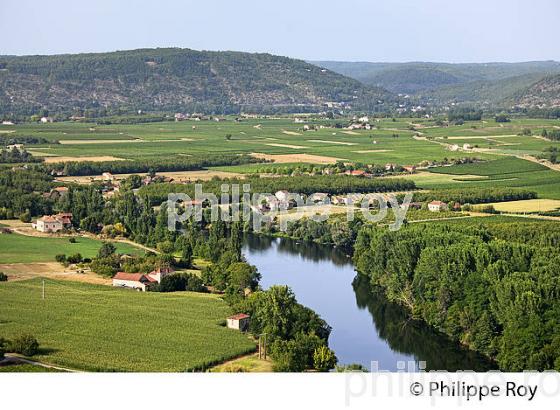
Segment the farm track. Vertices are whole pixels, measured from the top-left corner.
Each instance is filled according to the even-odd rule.
[[[5,356],[7,361],[23,363],[42,367],[61,371],[65,372],[76,373],[81,371],[73,369],[58,366],[46,363],[28,359],[14,354],[6,353]]]

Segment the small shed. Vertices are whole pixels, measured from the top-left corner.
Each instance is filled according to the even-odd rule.
[[[249,320],[250,316],[246,314],[242,313],[241,313],[234,315],[227,318],[227,327],[233,329],[244,331],[248,330],[249,324]]]

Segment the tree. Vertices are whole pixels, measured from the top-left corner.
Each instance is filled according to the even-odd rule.
[[[231,265],[228,270],[229,280],[229,286],[233,288],[236,291],[242,291],[246,289],[255,290],[257,286],[261,276],[258,272],[255,266],[249,264],[244,262],[236,262]]]
[[[0,282],[3,282],[8,280],[8,278],[6,274],[2,272],[0,272]]]
[[[338,361],[333,351],[324,345],[319,347],[315,350],[313,355],[314,367],[317,371],[323,372],[327,372],[335,367]]]
[[[161,253],[166,254],[171,254],[174,252],[175,248],[174,243],[170,241],[165,241],[157,244],[157,248]]]
[[[116,248],[114,244],[110,242],[103,242],[97,254],[97,258],[106,258],[112,255],[116,252]]]

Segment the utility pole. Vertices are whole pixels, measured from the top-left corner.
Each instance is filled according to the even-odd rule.
[[[268,334],[264,333],[259,335],[258,345],[258,349],[259,355],[258,354],[259,359],[265,359],[265,361],[267,356],[266,337],[267,335]]]

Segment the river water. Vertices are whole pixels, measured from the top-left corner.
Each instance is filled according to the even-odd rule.
[[[420,322],[409,319],[405,311],[399,306],[389,302],[381,295],[372,290],[366,279],[356,274],[351,259],[335,248],[309,243],[303,243],[292,240],[251,235],[245,239],[243,253],[249,262],[257,267],[262,276],[261,286],[265,289],[273,285],[287,285],[292,288],[299,302],[317,312],[333,328],[328,343],[335,352],[341,364],[359,363],[368,368],[391,371],[403,370],[416,371],[419,365],[427,370],[446,370],[451,371],[464,370],[485,371],[496,367],[481,356],[465,349]]]

